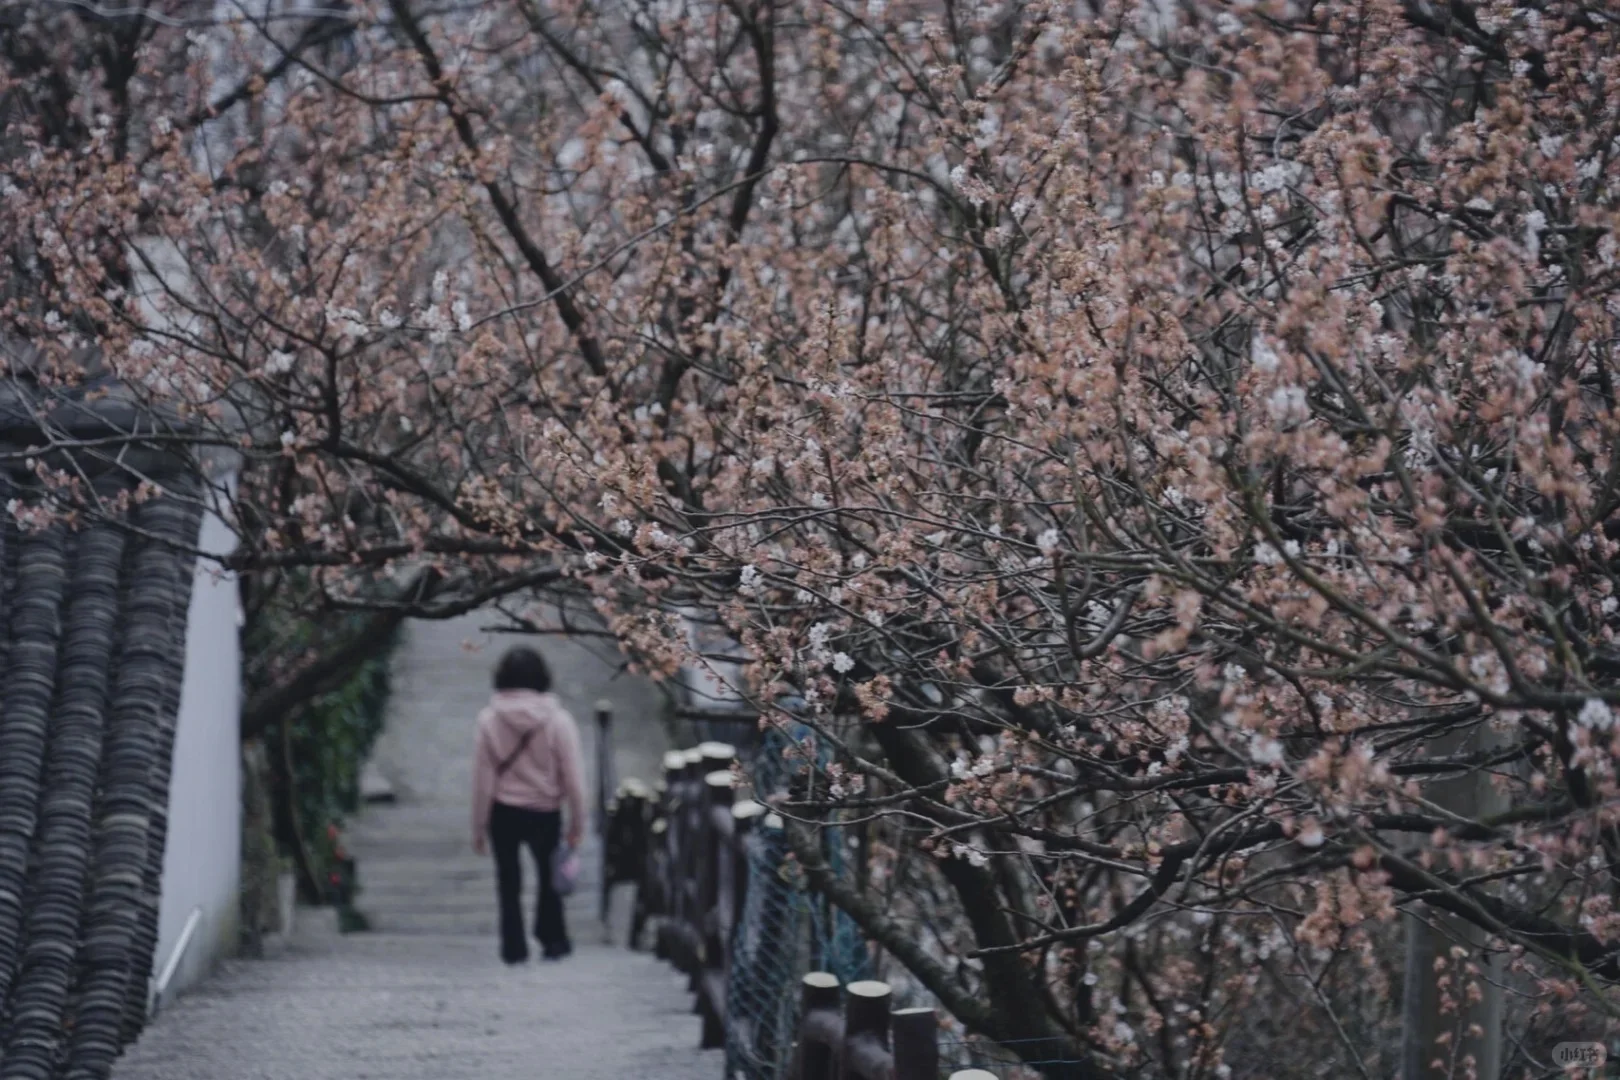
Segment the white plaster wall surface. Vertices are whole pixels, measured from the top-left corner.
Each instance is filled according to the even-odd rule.
[[[206,560],[198,564],[189,611],[184,679],[176,731],[169,803],[169,828],[162,882],[156,976],[170,957],[193,910],[201,909],[200,924],[166,992],[169,997],[209,973],[216,961],[235,952],[238,936],[241,837],[240,756],[239,744],[240,692],[239,597],[235,576]],[[203,551],[223,555],[234,548],[234,538],[223,520],[211,513],[204,517],[199,543]]]

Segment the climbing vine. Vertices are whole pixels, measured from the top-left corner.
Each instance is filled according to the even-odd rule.
[[[360,771],[382,727],[390,690],[390,662],[398,630],[388,632],[311,693],[291,702],[258,732],[243,734],[261,741],[267,766],[266,782],[272,803],[271,830],[276,846],[294,867],[302,897],[312,903],[331,903],[352,915],[353,864],[342,844],[342,826],[360,805]],[[355,625],[363,616],[307,616],[308,607],[298,602],[296,582],[284,581],[254,609],[244,636],[247,655],[246,688],[250,698],[275,682],[291,662],[330,654],[364,628]]]
[[[342,844],[340,827],[359,806],[359,773],[381,729],[390,688],[389,667],[390,649],[361,663],[339,688],[313,699],[285,720],[272,725],[266,741],[271,748],[273,783],[278,796],[276,819],[278,840],[298,865],[301,889],[310,900],[332,900],[345,907],[352,891],[352,868]]]

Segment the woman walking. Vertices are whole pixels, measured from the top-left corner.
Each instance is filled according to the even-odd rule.
[[[521,848],[527,845],[537,865],[539,894],[533,933],[547,960],[559,960],[573,951],[566,929],[562,900],[553,881],[554,856],[561,841],[576,849],[582,837],[586,810],[579,736],[575,721],[551,692],[551,674],[538,652],[520,645],[505,653],[494,673],[494,695],[478,717],[473,788],[474,848],[481,855],[493,848],[500,908],[501,957],[509,965],[526,962],[528,953],[521,908]]]

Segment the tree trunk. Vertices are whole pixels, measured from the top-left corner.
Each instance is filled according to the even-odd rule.
[[[1404,982],[1402,1080],[1449,1080],[1454,1077],[1475,1080],[1497,1080],[1500,1074],[1503,1013],[1502,982],[1504,967],[1501,954],[1487,958],[1483,950],[1488,934],[1479,927],[1430,906],[1405,913],[1407,952]],[[1466,818],[1478,819],[1504,809],[1502,796],[1492,788],[1489,773],[1475,771],[1428,784],[1424,793],[1432,802]],[[1480,751],[1495,743],[1493,733],[1482,727],[1437,738],[1429,749],[1435,757],[1451,757]],[[1478,986],[1478,997],[1470,1001],[1470,985]]]

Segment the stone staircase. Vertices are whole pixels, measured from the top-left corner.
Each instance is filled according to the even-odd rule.
[[[494,650],[466,651],[461,642],[479,636],[475,620],[413,625],[396,661],[395,699],[375,763],[395,792],[396,802],[369,807],[349,829],[348,844],[358,861],[360,907],[372,924],[368,933],[338,935],[330,911],[302,911],[293,937],[270,959],[229,962],[218,975],[168,1009],[114,1071],[115,1080],[530,1080],[555,1076],[578,1080],[720,1080],[724,1066],[718,1053],[698,1051],[699,1025],[681,980],[647,954],[630,952],[622,945],[629,897],[617,898],[614,943],[607,942],[596,912],[599,859],[592,839],[583,853],[584,881],[567,906],[576,955],[559,964],[536,962],[508,970],[498,961],[493,865],[471,853],[467,799],[473,717],[484,699]],[[589,769],[597,750],[590,708],[605,696],[615,704],[617,774],[650,776],[665,747],[651,687],[616,677],[615,662],[569,642],[545,641],[541,646],[557,673],[559,693],[581,723]],[[526,866],[526,908],[533,910],[533,866]]]

